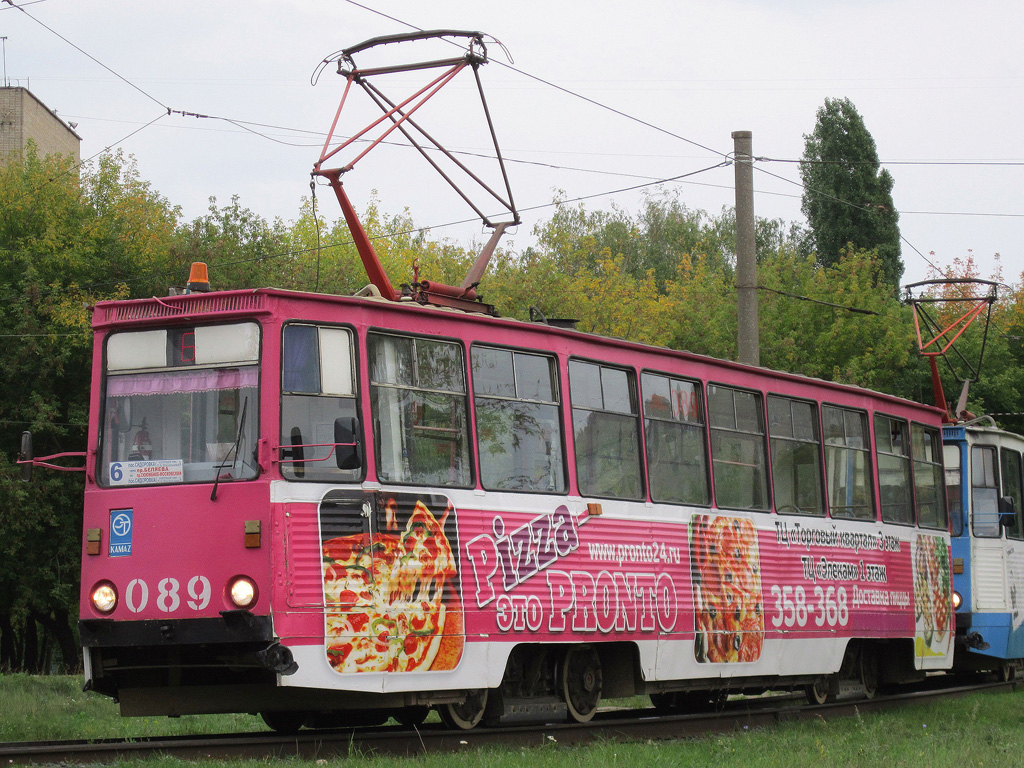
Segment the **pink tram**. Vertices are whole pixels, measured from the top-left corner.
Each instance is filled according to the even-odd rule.
[[[601,699],[648,693],[661,708],[708,703],[730,692],[803,687],[820,702],[835,696],[843,682],[866,691],[951,666],[954,633],[940,410],[879,393],[556,327],[398,301],[260,289],[98,303],[93,316],[95,339],[82,560],[81,631],[88,688],[116,698],[124,715],[258,711],[275,728],[422,719],[431,706],[453,727],[529,719],[591,719]]]

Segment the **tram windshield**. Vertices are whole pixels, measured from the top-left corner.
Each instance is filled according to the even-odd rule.
[[[253,479],[258,474],[257,449],[259,403],[258,328],[253,322],[232,325],[112,334],[107,345],[104,414],[101,432],[100,482],[112,487]]]

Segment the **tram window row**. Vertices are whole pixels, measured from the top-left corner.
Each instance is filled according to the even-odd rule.
[[[567,362],[568,402],[563,401],[557,357],[548,353],[473,343],[469,348],[469,378],[462,342],[371,330],[367,335],[370,410],[377,479],[386,483],[463,487],[475,485],[472,455],[474,423],[480,486],[487,490],[563,494],[569,491],[568,467],[573,466],[578,493],[589,497],[680,504],[728,509],[896,523],[944,530],[947,526],[940,430],[935,427],[830,402],[819,402],[573,357]],[[331,441],[327,422],[317,425],[327,411],[356,415],[354,340],[350,331],[292,324],[285,327],[281,444],[322,451]],[[296,449],[281,466],[288,478],[326,481],[357,480],[362,469],[341,470]],[[568,409],[572,451],[563,433],[563,409]],[[340,368],[350,380],[339,385],[339,366],[326,360],[351,360]]]

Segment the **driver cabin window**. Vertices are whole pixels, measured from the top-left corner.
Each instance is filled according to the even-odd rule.
[[[258,474],[257,447],[258,441],[260,328],[255,322],[191,326],[141,331],[117,331],[106,339],[103,383],[104,403],[100,441],[99,477],[101,484],[113,486],[153,485],[254,479]]]
[[[280,464],[282,476],[292,480],[327,481],[356,480],[363,474],[360,458],[361,431],[358,426],[355,391],[353,338],[350,329],[293,323],[284,326],[282,342],[282,394],[281,405]]]
[[[951,536],[956,537],[962,535],[964,529],[963,510],[963,485],[961,461],[961,447],[957,444],[943,446],[943,458],[948,516],[951,524]]]

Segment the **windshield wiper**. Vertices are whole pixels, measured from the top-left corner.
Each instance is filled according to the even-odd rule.
[[[224,458],[224,463],[214,466],[217,471],[211,494],[211,501],[215,501],[219,482],[221,478],[220,470],[229,467],[233,469],[237,461],[239,448],[243,437],[247,412],[248,396],[246,396],[243,403],[236,440],[227,453]],[[234,454],[231,465],[226,464],[228,457]]]

